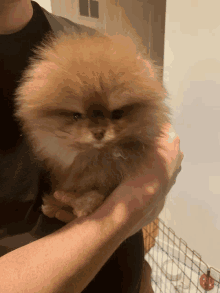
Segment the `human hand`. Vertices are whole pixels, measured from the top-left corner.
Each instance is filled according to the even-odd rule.
[[[109,214],[115,223],[124,226],[125,235],[125,239],[137,233],[141,229],[156,219],[164,207],[166,196],[175,182],[177,176],[181,170],[181,163],[183,159],[183,153],[180,149],[180,139],[170,124],[166,124],[164,127],[164,137],[157,140],[155,150],[148,168],[141,170],[141,175],[139,174],[134,178],[130,179],[123,183],[106,199],[101,208],[103,216]]]
[[[164,137],[159,138],[157,142],[158,149],[157,150],[159,155],[164,162],[166,166],[167,170],[168,181],[167,192],[168,193],[173,185],[175,184],[176,180],[177,177],[181,170],[181,164],[184,157],[183,153],[180,149],[180,139],[176,132],[175,131],[172,125],[168,124],[164,125]]]

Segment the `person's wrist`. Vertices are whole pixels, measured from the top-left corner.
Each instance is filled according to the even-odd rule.
[[[103,238],[107,241],[110,239],[114,239],[114,241],[117,241],[119,246],[127,237],[126,222],[125,214],[124,216],[120,208],[118,210],[118,206],[113,205],[111,201],[107,204],[102,205],[95,211],[91,214],[86,217],[85,220],[89,221],[93,221],[97,227],[97,233],[101,233]]]

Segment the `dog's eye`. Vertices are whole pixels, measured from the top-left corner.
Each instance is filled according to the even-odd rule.
[[[122,118],[123,117],[124,111],[122,110],[114,110],[111,114],[111,119],[114,120],[118,120]]]
[[[81,119],[82,119],[82,114],[78,113],[73,113],[74,120],[77,121]]]

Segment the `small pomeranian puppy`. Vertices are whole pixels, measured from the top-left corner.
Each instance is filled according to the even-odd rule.
[[[162,135],[162,124],[170,122],[170,112],[168,107],[165,103],[166,93],[162,83],[161,68],[155,65],[145,52],[143,46],[140,51],[130,37],[120,35],[110,36],[101,36],[97,34],[90,36],[86,33],[78,34],[69,34],[63,33],[58,36],[49,36],[35,51],[36,57],[32,59],[22,78],[15,94],[16,108],[15,116],[21,125],[23,134],[28,140],[36,157],[50,174],[52,193],[44,195],[42,209],[48,217],[55,217],[57,210],[66,206],[53,197],[55,191],[68,193],[75,202],[73,212],[76,217],[87,216],[100,206],[103,202],[123,180],[135,175],[140,170],[146,166],[155,146],[155,139]]]

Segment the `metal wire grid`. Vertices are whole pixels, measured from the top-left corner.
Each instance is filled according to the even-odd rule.
[[[180,292],[189,293],[199,292],[203,293],[209,291],[216,293],[220,293],[220,272],[214,268],[210,267],[202,261],[201,255],[194,250],[191,250],[183,239],[177,237],[172,229],[167,227],[161,219],[159,219],[152,224],[150,228],[144,228],[145,232],[144,234],[146,243],[151,245],[150,251],[144,256],[152,268],[152,283],[155,293],[162,292],[162,293],[169,292]],[[206,290],[201,285],[201,280],[204,279],[204,273],[206,277],[208,273],[213,279],[213,286]],[[155,230],[157,236],[155,239]]]

